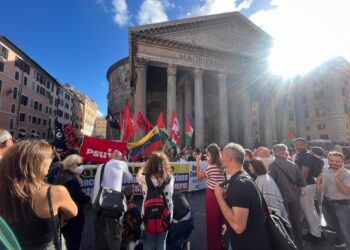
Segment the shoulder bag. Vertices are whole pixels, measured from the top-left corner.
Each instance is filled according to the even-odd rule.
[[[100,180],[99,191],[95,200],[92,206],[93,212],[99,216],[105,217],[113,219],[119,219],[122,215],[127,209],[126,201],[125,197],[123,193],[106,187],[101,186],[103,178],[105,166],[107,164],[103,164],[100,175]]]

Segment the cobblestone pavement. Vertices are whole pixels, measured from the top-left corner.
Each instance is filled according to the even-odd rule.
[[[192,232],[190,237],[191,245],[191,249],[196,250],[207,250],[206,243],[206,233],[205,210],[204,202],[205,196],[205,191],[199,191],[197,192],[187,194],[188,201],[190,202],[191,206],[194,216],[195,228]],[[94,235],[92,221],[92,215],[90,210],[87,214],[85,227],[84,230],[82,242],[82,249],[94,249]],[[334,239],[334,235],[330,232],[324,232],[326,239],[325,243],[320,246],[314,246],[307,242],[305,242],[305,250],[327,250],[334,249],[331,245],[332,240]],[[136,198],[136,203],[139,205],[141,202],[140,198]]]

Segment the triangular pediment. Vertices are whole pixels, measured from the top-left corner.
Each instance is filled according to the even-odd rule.
[[[256,57],[268,52],[272,41],[271,37],[254,24],[248,19],[238,12],[232,12],[228,13],[191,18],[148,25],[130,28],[130,32],[144,35],[151,36],[184,43],[206,48],[209,48],[225,52]]]

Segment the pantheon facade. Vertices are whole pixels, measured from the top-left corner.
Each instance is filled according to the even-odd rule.
[[[272,44],[272,38],[239,12],[197,17],[129,28],[129,56],[118,61],[110,67],[107,73],[107,78],[109,82],[108,105],[110,111],[116,118],[127,101],[135,114],[140,110],[154,125],[161,111],[167,125],[173,111],[177,112],[180,125],[184,131],[185,115],[189,115],[194,132],[193,144],[202,148],[213,142],[223,145],[230,141],[241,143],[246,147],[253,147],[257,142],[268,146],[287,137],[289,127],[288,122],[288,113],[282,107],[288,107],[288,100],[275,94],[286,90],[277,89],[274,83],[275,79],[269,73],[267,60]],[[116,139],[118,131],[107,126],[107,138]]]

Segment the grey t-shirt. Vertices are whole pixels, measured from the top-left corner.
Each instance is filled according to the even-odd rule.
[[[330,168],[326,168],[328,169],[324,169],[323,178],[324,176],[324,185],[326,188],[326,192],[323,194],[328,198],[334,200],[350,200],[350,194],[348,195],[344,195],[339,189],[336,185],[335,178],[335,171]],[[350,171],[346,169],[343,166],[343,169],[340,175],[340,179],[346,186],[350,187]]]

